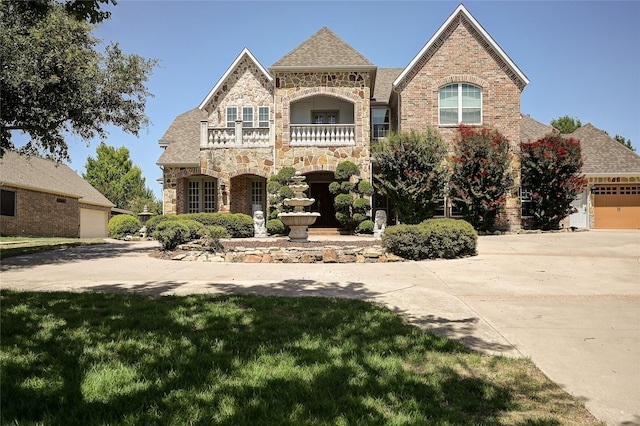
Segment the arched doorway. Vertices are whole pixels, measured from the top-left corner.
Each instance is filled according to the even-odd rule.
[[[321,171],[323,172],[312,172],[305,174],[307,183],[309,184],[308,194],[310,198],[314,198],[315,201],[310,210],[314,212],[319,212],[321,216],[316,221],[311,227],[314,228],[339,228],[340,224],[335,217],[334,201],[334,197],[329,191],[329,184],[334,180],[334,176],[333,172]]]

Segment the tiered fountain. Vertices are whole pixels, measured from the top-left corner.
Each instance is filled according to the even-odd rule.
[[[289,240],[296,242],[308,242],[308,226],[314,223],[321,213],[316,212],[305,212],[303,208],[312,205],[316,199],[306,197],[304,193],[310,186],[302,181],[306,179],[298,170],[295,175],[290,179],[294,182],[288,185],[294,193],[294,198],[285,198],[283,201],[285,205],[294,207],[293,212],[287,213],[279,213],[278,216],[282,222],[290,228]]]

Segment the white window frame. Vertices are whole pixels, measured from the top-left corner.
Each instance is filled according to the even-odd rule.
[[[265,182],[261,180],[251,179],[249,182],[249,203],[251,210],[251,216],[255,215],[255,211],[260,210],[264,211],[265,191]],[[256,209],[255,206],[259,205],[260,207]]]
[[[258,127],[262,128],[266,128],[270,127],[270,107],[268,106],[259,106],[258,109]],[[266,118],[265,119],[265,114],[266,114]],[[264,111],[266,110],[266,113]]]
[[[186,190],[185,209],[186,213],[214,212],[218,211],[217,199],[218,181],[214,178],[209,178],[205,177],[199,178],[188,178],[186,185]]]
[[[460,82],[456,83],[451,83],[443,86],[438,89],[438,122],[440,126],[457,126],[461,124],[472,125],[482,125],[483,117],[483,91],[482,87],[469,83]],[[479,108],[475,106],[471,107],[463,105],[463,97],[462,95],[464,86],[469,86],[479,90],[480,96],[480,122],[463,122],[463,113],[465,109],[475,109]],[[455,85],[457,89],[457,123],[442,123],[441,114],[442,109],[449,109],[452,107],[442,107],[441,94],[441,90]]]
[[[235,122],[237,121],[238,117],[238,107],[236,106],[227,106],[226,109],[226,127],[229,128],[235,128]],[[230,117],[234,117],[231,120]],[[230,112],[233,111],[233,114]]]
[[[384,138],[388,135],[390,127],[390,112],[389,108],[371,108],[371,123],[372,127],[371,131],[372,139],[376,140]],[[373,111],[385,111],[384,122],[374,122],[374,116]],[[376,132],[376,130],[378,127],[376,126],[382,126],[383,130],[379,130]]]
[[[254,107],[252,106],[243,106],[242,109],[242,113],[243,127],[249,128],[253,128],[254,126]]]

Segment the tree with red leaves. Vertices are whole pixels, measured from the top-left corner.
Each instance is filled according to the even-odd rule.
[[[510,171],[510,145],[508,139],[497,131],[486,128],[473,128],[461,125],[458,130],[455,152],[451,159],[452,174],[449,184],[449,193],[454,207],[460,210],[465,220],[472,224],[476,230],[487,231],[493,229],[497,217],[505,201],[506,195],[513,185],[513,178]]]
[[[582,173],[582,163],[580,141],[572,138],[566,138],[558,134],[550,134],[534,142],[521,143],[521,169],[523,186],[532,192],[532,208],[535,226],[543,230],[558,229],[561,220],[572,212],[571,203],[584,188],[586,182]]]

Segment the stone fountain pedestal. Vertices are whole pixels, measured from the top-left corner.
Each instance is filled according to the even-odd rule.
[[[294,198],[285,198],[283,201],[285,205],[294,207],[294,211],[287,213],[280,213],[278,216],[282,222],[290,228],[289,240],[295,242],[308,242],[308,226],[314,223],[321,213],[316,212],[305,212],[303,208],[312,205],[316,200],[312,198],[306,198],[304,192],[309,188],[308,184],[303,182],[306,178],[298,172],[290,179],[294,182],[288,185],[294,191]]]

